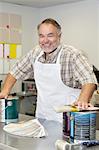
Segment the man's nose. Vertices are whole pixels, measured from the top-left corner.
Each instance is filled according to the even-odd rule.
[[[49,40],[48,37],[44,37],[44,41],[46,44]]]

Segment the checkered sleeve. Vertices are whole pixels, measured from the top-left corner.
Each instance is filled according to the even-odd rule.
[[[97,80],[93,71],[93,69],[92,65],[88,62],[87,58],[83,55],[81,54],[83,53],[78,53],[80,54],[76,55],[74,62],[75,61],[74,65],[75,63],[74,68],[74,72],[75,78],[77,78],[83,86],[85,84],[88,83],[92,83],[97,84]]]
[[[27,79],[31,77],[33,78],[33,73],[34,75],[33,71],[32,58],[32,51],[31,51],[25,56],[24,56],[14,64],[9,73],[14,76],[17,80],[19,79],[23,80]]]

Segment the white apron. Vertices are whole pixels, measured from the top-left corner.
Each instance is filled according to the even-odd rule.
[[[80,93],[80,90],[78,89],[71,88],[65,85],[61,79],[61,66],[59,62],[61,53],[62,50],[61,50],[58,55],[57,62],[54,64],[45,64],[38,61],[38,58],[42,55],[42,51],[36,59],[34,65],[33,63],[34,71],[34,76],[36,84],[37,90],[37,100],[36,117],[39,118],[43,118],[49,120],[53,120],[57,121],[62,122],[62,113],[56,113],[54,109],[54,105],[56,107],[71,104],[76,100]]]

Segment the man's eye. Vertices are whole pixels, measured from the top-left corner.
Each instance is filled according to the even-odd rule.
[[[48,37],[53,37],[53,35],[49,35]]]
[[[40,39],[41,38],[45,37],[43,35],[39,35]]]
[[[55,35],[51,34],[49,35],[47,36],[49,37],[53,37]]]
[[[45,36],[41,34],[40,33],[39,38],[45,38]],[[48,34],[47,37],[54,37],[54,35],[52,34]]]

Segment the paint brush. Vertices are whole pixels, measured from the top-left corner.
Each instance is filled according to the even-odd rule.
[[[88,109],[83,109],[76,106],[68,105],[62,105],[64,106],[54,107],[54,109],[57,113],[68,112],[79,112],[92,111],[99,111],[99,107],[93,107],[95,106],[91,107],[86,108]]]

